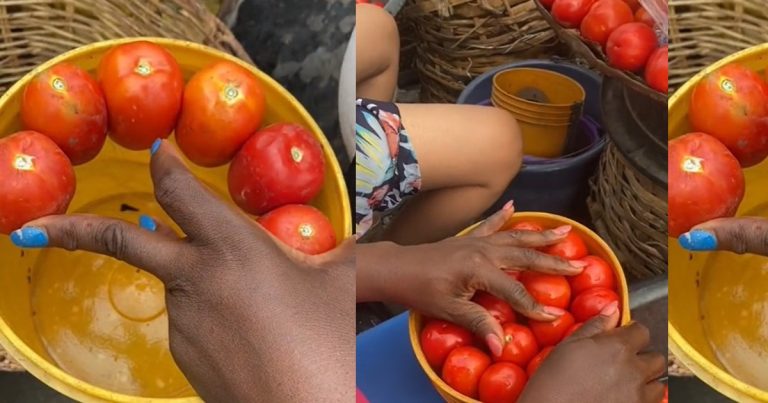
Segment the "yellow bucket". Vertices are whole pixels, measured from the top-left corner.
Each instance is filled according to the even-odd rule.
[[[534,111],[571,111],[574,106],[584,103],[586,94],[582,86],[576,81],[567,76],[549,70],[532,68],[517,68],[503,71],[494,76],[492,93],[498,93],[509,98],[514,103]]]
[[[509,229],[518,222],[524,221],[537,223],[546,228],[552,228],[563,225],[572,225],[572,230],[584,240],[589,251],[610,263],[614,269],[619,287],[619,296],[621,300],[621,325],[627,325],[630,321],[629,292],[625,276],[619,260],[607,244],[595,233],[584,225],[568,218],[554,214],[539,212],[520,212],[515,214],[501,230]],[[449,403],[482,403],[458,392],[444,382],[428,363],[420,345],[420,334],[424,324],[424,317],[419,313],[412,310],[409,313],[409,339],[415,355],[419,364],[439,394]],[[477,223],[460,232],[457,236],[464,236],[481,223]]]
[[[718,391],[739,402],[768,402],[768,386],[754,387],[745,378],[751,372],[758,372],[765,378],[764,366],[757,368],[743,368],[747,364],[732,366],[730,371],[719,358],[711,345],[711,340],[718,342],[731,338],[719,352],[733,358],[747,350],[734,350],[736,335],[741,342],[766,344],[765,340],[757,341],[758,326],[766,325],[752,316],[760,313],[768,315],[768,308],[758,309],[765,299],[765,291],[768,286],[762,267],[768,262],[768,258],[753,256],[741,256],[723,252],[691,254],[680,247],[676,239],[669,238],[669,250],[669,347],[672,353],[698,377]],[[768,67],[768,43],[736,53],[719,61],[693,77],[669,99],[669,139],[691,132],[687,115],[694,86],[706,75],[728,64],[736,62],[756,71],[765,71]],[[746,194],[737,214],[741,216],[751,215],[768,217],[768,161],[744,170],[746,182]],[[715,328],[736,329],[728,335],[722,334]],[[734,376],[733,368],[742,375]]]
[[[102,55],[113,46],[141,39],[158,43],[174,55],[187,79],[198,70],[220,60],[228,60],[239,64],[255,74],[263,84],[267,101],[266,105],[265,124],[276,122],[295,122],[306,126],[321,143],[325,156],[327,169],[324,188],[312,203],[329,217],[339,240],[348,237],[352,232],[350,208],[343,176],[330,146],[321,130],[297,100],[276,82],[258,69],[234,57],[208,47],[184,41],[158,38],[131,38],[96,43],[70,51],[47,62],[25,76],[0,98],[0,136],[6,136],[21,129],[19,110],[23,89],[33,76],[63,61],[75,64],[93,73]],[[165,398],[117,393],[87,382],[62,369],[50,355],[44,346],[33,319],[32,297],[38,260],[46,251],[22,250],[14,247],[7,236],[1,236],[0,242],[0,344],[26,369],[49,386],[74,399],[85,402],[184,402],[201,401],[192,393],[178,398]],[[68,212],[102,212],[104,206],[125,195],[156,215],[164,216],[154,200],[149,171],[149,151],[127,151],[108,140],[101,153],[96,159],[75,169],[79,187]],[[226,180],[227,167],[205,169],[189,164],[194,173],[225,200],[229,201]],[[58,267],[60,271],[74,267]]]
[[[493,94],[491,98],[492,101],[496,106],[501,107],[511,112],[516,115],[525,116],[531,119],[540,119],[544,121],[555,123],[562,123],[571,122],[576,115],[578,115],[578,111],[562,112],[553,112],[533,111],[527,110],[506,100],[498,94]]]
[[[505,110],[513,115],[516,119],[520,127],[523,144],[523,153],[527,155],[545,158],[555,158],[562,155],[566,144],[569,131],[571,124],[569,121],[563,122],[553,122],[543,118],[535,118],[522,113],[519,113],[501,104],[497,103],[496,99],[492,97],[491,101],[493,106]]]

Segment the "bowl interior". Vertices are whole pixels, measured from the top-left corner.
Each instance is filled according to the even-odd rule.
[[[503,71],[495,75],[493,81],[493,91],[515,99],[532,107],[542,107],[546,108],[557,107],[564,107],[568,108],[573,104],[583,102],[586,96],[584,90],[579,83],[569,77],[549,70],[532,68],[516,68]]]
[[[614,269],[619,287],[618,291],[621,299],[621,324],[624,325],[630,322],[629,294],[625,275],[618,259],[605,242],[595,233],[585,226],[568,218],[549,213],[529,212],[519,212],[514,215],[501,230],[507,230],[517,223],[523,221],[538,223],[545,228],[554,228],[561,225],[571,225],[575,233],[582,237],[591,253],[602,258],[611,264]],[[421,348],[419,335],[424,325],[424,317],[419,313],[412,310],[409,314],[409,336],[411,344],[418,362],[440,394],[444,397],[450,397],[453,402],[474,403],[479,401],[467,397],[456,391],[444,382],[428,364]],[[481,223],[476,223],[457,235],[464,236]]]
[[[765,341],[760,335],[768,331],[763,315],[768,315],[768,307],[764,303],[764,291],[768,284],[764,268],[764,259],[727,253],[703,253],[691,254],[680,247],[676,239],[669,238],[668,242],[669,250],[669,319],[670,349],[700,378],[719,391],[738,401],[768,401],[768,379],[764,375],[768,367],[765,360],[741,360],[748,354],[768,353]],[[669,99],[669,138],[675,138],[691,131],[688,120],[691,92],[704,75],[732,62],[737,62],[757,71],[764,71],[768,66],[768,44],[737,53],[709,67],[691,79]],[[746,193],[737,216],[768,216],[768,196],[765,192],[768,182],[768,160],[758,165],[744,170],[746,182]],[[762,375],[762,381],[751,377],[752,373]],[[716,328],[729,329],[728,337]],[[724,357],[730,364],[726,365],[718,357]],[[712,343],[718,346],[716,352]]]
[[[64,394],[81,401],[143,401],[148,398],[194,397],[191,388],[179,396],[147,396],[140,393],[116,392],[84,381],[64,370],[50,355],[39,335],[35,320],[34,289],[44,266],[50,265],[53,251],[22,251],[12,245],[8,237],[0,237],[0,295],[0,341],[30,372]],[[68,212],[89,212],[112,216],[135,222],[139,212],[154,215],[171,223],[154,200],[149,171],[149,151],[131,151],[118,146],[108,139],[100,155],[89,163],[76,167],[77,191]],[[331,148],[321,130],[299,103],[284,89],[272,79],[254,67],[226,54],[204,46],[177,40],[154,38],[140,38],[160,44],[170,51],[179,63],[186,81],[198,70],[222,59],[239,63],[254,73],[263,84],[267,101],[264,125],[279,122],[292,122],[301,124],[308,128],[321,143],[326,159],[326,175],[324,189],[311,203],[326,214],[333,224],[338,239],[342,240],[351,233],[350,211],[342,174]],[[137,40],[133,38],[96,43],[66,53],[44,64],[21,80],[0,98],[0,138],[21,130],[19,115],[20,101],[24,86],[33,75],[61,61],[70,62],[93,73],[102,55],[114,45]],[[188,163],[194,174],[226,202],[231,203],[226,184],[227,166],[211,169],[198,167]],[[78,259],[67,259],[57,270],[75,272],[81,268],[72,265],[94,265],[104,259],[95,255],[78,252]],[[155,319],[163,324],[167,319],[164,313]],[[115,271],[131,269],[129,267],[114,267]]]

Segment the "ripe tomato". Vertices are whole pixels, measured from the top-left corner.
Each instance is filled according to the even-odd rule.
[[[515,313],[509,303],[489,293],[478,291],[472,299],[472,301],[482,306],[501,324],[509,322],[513,322],[517,319]]]
[[[693,90],[689,112],[689,120],[694,130],[710,134],[722,142],[740,162],[743,168],[757,164],[768,156],[768,86],[756,72],[738,64],[730,64],[708,75],[699,82]]]
[[[645,71],[645,81],[650,87],[660,92],[664,93],[668,93],[668,45],[655,50],[651,55],[648,60]]]
[[[543,362],[553,350],[555,346],[550,346],[544,348],[531,360],[527,366],[526,371],[529,378],[533,377],[533,376]]]
[[[730,217],[735,214],[744,195],[745,185],[743,174],[738,161],[725,146],[712,136],[702,133],[689,133],[668,142],[668,232],[671,237],[677,237],[696,225],[715,218]]]
[[[487,355],[477,348],[469,346],[462,346],[456,348],[448,354],[442,369],[442,378],[447,384],[460,393],[466,396],[474,398],[477,397],[478,386],[480,377],[492,361]]]
[[[438,370],[441,368],[446,358],[451,351],[458,347],[472,345],[473,337],[471,332],[459,326],[449,322],[434,319],[427,322],[420,334],[420,345],[427,361],[433,369]]]
[[[571,311],[576,321],[581,322],[587,321],[599,313],[605,306],[614,301],[619,301],[619,297],[613,290],[601,287],[595,287],[587,290],[579,294],[575,297],[571,306]]]
[[[511,230],[522,231],[534,231],[539,232],[543,231],[543,227],[537,223],[525,221],[522,221],[517,223],[511,227]]]
[[[515,402],[522,391],[527,381],[527,376],[524,370],[515,364],[504,362],[499,362],[489,366],[482,375],[479,381],[479,398],[484,403],[504,403]]]
[[[563,240],[546,248],[545,253],[563,258],[567,260],[576,260],[587,256],[588,252],[586,245],[581,237],[571,230]]]
[[[36,76],[24,89],[21,107],[21,116],[25,129],[36,131],[50,137],[69,158],[73,165],[78,165],[90,161],[98,155],[106,139],[107,123],[107,107],[102,93],[97,83],[86,71],[68,63],[60,63]]]
[[[521,282],[532,297],[541,304],[566,309],[570,303],[571,291],[570,286],[564,276],[546,274],[531,272],[524,272],[520,277]]]
[[[615,289],[615,276],[614,271],[606,261],[597,256],[590,255],[582,259],[587,265],[580,274],[568,278],[572,293],[576,295],[590,288],[597,287],[603,287],[611,289]]]
[[[321,146],[308,130],[297,124],[274,124],[259,131],[248,140],[234,158],[229,169],[228,182],[231,198],[245,211],[254,214],[261,214],[285,204],[304,204],[313,199],[322,189],[325,171],[325,162]]]
[[[616,68],[628,71],[637,72],[642,71],[651,54],[657,47],[657,39],[653,29],[642,23],[634,22],[630,22],[615,29],[610,35],[606,44],[606,53],[609,64]]]
[[[579,26],[582,20],[586,15],[595,1],[596,0],[555,0],[551,9],[551,13],[555,20],[565,27],[570,28],[575,28]]]
[[[639,0],[624,0],[624,2],[628,4],[630,6],[631,10],[635,11],[641,8],[641,3],[640,5]]]
[[[0,233],[9,234],[28,222],[48,215],[63,214],[67,209],[76,189],[75,175],[70,160],[49,137],[34,131],[22,131],[0,139]]]
[[[178,64],[172,55],[162,47],[146,41],[138,41],[113,47],[102,59],[99,65],[97,74],[98,80],[105,97],[109,115],[109,135],[117,144],[132,150],[148,149],[157,138],[167,138],[173,130],[181,107],[184,83],[181,71]]]
[[[324,253],[336,247],[336,238],[332,224],[324,214],[315,208],[307,205],[292,204],[279,207],[260,217],[258,221],[266,230],[289,246],[306,254],[313,255]]]
[[[511,362],[520,366],[525,366],[535,355],[539,349],[535,337],[529,328],[523,325],[512,323],[507,323],[502,326],[504,333],[504,346],[500,357],[494,357],[496,361]]]
[[[576,322],[571,314],[566,311],[563,315],[551,322],[542,322],[533,320],[529,320],[529,326],[536,339],[539,346],[542,347],[553,346],[559,343],[564,338],[566,331]]]
[[[567,330],[563,336],[563,340],[567,339],[570,336],[580,328],[583,324],[583,322],[579,322],[574,324]]]
[[[664,395],[662,400],[661,403],[668,403],[668,385],[665,385],[664,390]]]
[[[580,26],[581,34],[584,38],[600,44],[603,48],[609,36],[616,28],[622,25],[633,21],[634,17],[631,8],[622,0],[598,0],[583,19]]]
[[[265,96],[261,83],[250,71],[232,62],[222,61],[198,71],[189,81],[184,91],[182,109],[175,133],[179,148],[191,161],[200,166],[213,167],[228,163],[247,140],[261,125],[265,110]]]
[[[656,27],[655,26],[655,22],[651,16],[643,7],[639,7],[634,15],[634,19],[636,22],[640,22],[645,24],[652,28]]]

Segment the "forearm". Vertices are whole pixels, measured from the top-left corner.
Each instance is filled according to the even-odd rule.
[[[403,265],[402,258],[406,247],[389,242],[378,242],[366,244],[358,244],[356,250],[357,265],[356,269],[357,281],[356,294],[358,303],[365,302],[399,302],[392,300],[395,298],[391,289],[397,285],[393,284],[393,278],[398,276],[395,272],[401,269]]]

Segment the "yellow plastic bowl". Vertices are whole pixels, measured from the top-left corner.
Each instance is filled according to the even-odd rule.
[[[668,325],[670,350],[698,377],[718,391],[739,402],[768,402],[768,391],[755,388],[731,375],[717,358],[709,343],[701,318],[700,291],[703,287],[719,288],[719,283],[707,284],[708,279],[716,279],[715,275],[739,275],[738,270],[749,257],[723,253],[699,253],[691,254],[680,247],[677,240],[670,238],[668,242],[669,250],[669,320]],[[704,76],[728,64],[736,62],[757,71],[765,71],[768,67],[768,43],[733,54],[710,66],[692,78],[669,99],[668,109],[669,139],[691,132],[687,116],[690,104],[690,97],[695,86]],[[746,193],[737,215],[768,216],[768,195],[765,191],[768,187],[768,161],[744,170],[746,182]],[[747,295],[759,295],[764,300],[765,289],[755,290]],[[750,282],[744,282],[748,290]]]
[[[507,223],[502,230],[508,229],[518,222],[525,221],[537,223],[546,228],[553,228],[563,225],[571,225],[575,233],[582,237],[591,253],[600,257],[611,264],[615,271],[617,281],[619,285],[619,295],[621,299],[621,325],[626,325],[630,320],[629,295],[625,276],[619,260],[607,244],[595,233],[585,226],[568,218],[548,213],[534,212],[521,212],[515,214]],[[439,394],[449,403],[480,403],[479,401],[463,395],[446,384],[427,362],[420,345],[420,334],[424,324],[424,317],[419,313],[412,310],[409,314],[409,336],[412,348],[419,364]],[[466,235],[481,223],[476,223],[458,234],[458,236]]]
[[[330,146],[321,130],[297,100],[276,82],[258,69],[232,56],[202,45],[178,40],[155,38],[130,38],[96,43],[67,52],[43,64],[20,80],[0,98],[0,136],[6,136],[21,129],[19,114],[21,96],[26,85],[36,74],[58,63],[67,61],[94,73],[101,57],[113,46],[137,40],[148,40],[161,45],[174,55],[187,79],[198,70],[220,60],[232,61],[246,68],[258,77],[264,87],[267,100],[266,107],[265,124],[276,122],[295,122],[306,126],[321,144],[325,155],[327,169],[324,188],[312,203],[329,217],[340,241],[351,234],[350,208],[343,176]],[[185,402],[200,401],[198,397],[178,398],[151,398],[115,393],[90,384],[69,374],[57,366],[46,351],[35,329],[31,315],[31,289],[27,269],[33,267],[40,252],[30,250],[22,252],[12,244],[7,236],[1,236],[0,244],[0,344],[26,369],[49,386],[78,401],[91,402]],[[95,160],[76,168],[77,177],[88,176],[89,170],[103,169],[115,161],[135,165],[145,179],[126,183],[121,180],[122,171],[114,171],[114,180],[95,183],[78,183],[78,189],[69,211],[81,211],[96,200],[120,194],[135,192],[152,196],[152,187],[149,175],[149,151],[138,152],[126,150],[109,141]],[[189,164],[194,173],[225,200],[229,201],[226,182],[227,166],[214,169],[205,169]]]
[[[537,114],[522,110],[515,106],[507,103],[495,97],[491,97],[491,101],[494,106],[504,109],[512,113],[516,117],[524,119],[528,121],[549,125],[569,125],[574,120],[572,114],[563,114],[559,116],[555,116],[537,115]]]
[[[549,119],[564,118],[570,119],[574,115],[580,115],[581,111],[581,104],[574,104],[572,108],[549,109],[545,109],[538,107],[532,107],[515,101],[514,97],[510,97],[498,91],[492,94],[492,99],[496,100],[497,103],[504,104],[506,107],[513,108],[534,118],[547,118]]]
[[[577,82],[569,77],[549,70],[530,68],[515,68],[498,73],[494,76],[492,93],[500,93],[515,102],[534,111],[555,111],[562,110],[569,111],[577,104],[583,103],[586,95],[582,86]],[[533,94],[539,102],[527,100]]]
[[[520,127],[523,144],[523,153],[527,155],[545,158],[555,158],[562,155],[567,142],[567,138],[570,126],[570,122],[551,122],[541,118],[533,118],[517,112],[501,104],[497,103],[496,99],[491,98],[492,106],[505,110],[513,115],[517,120]]]

